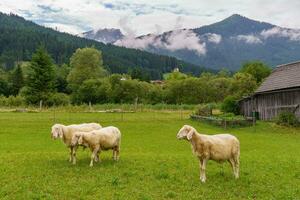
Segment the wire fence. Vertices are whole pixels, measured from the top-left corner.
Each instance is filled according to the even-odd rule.
[[[210,121],[205,120],[196,118],[192,115],[198,105],[182,105],[158,104],[154,105],[136,104],[98,104],[96,105],[88,104],[78,106],[74,105],[62,106],[42,107],[41,105],[37,107],[4,107],[0,108],[0,112],[32,113],[36,113],[35,118],[40,121],[50,124],[60,123],[65,124],[70,124],[94,122],[100,123],[111,124],[117,122],[147,122],[164,121],[175,120],[177,121],[190,119],[191,118],[201,122],[216,125]],[[238,119],[239,124],[235,121],[228,121],[226,119],[216,124],[224,129],[239,127],[244,126],[244,120],[242,124]],[[252,121],[247,120],[247,126],[253,126],[255,132],[256,121]]]
[[[0,112],[21,113],[34,113],[33,117],[40,121],[47,123],[60,123],[69,124],[89,122],[97,122],[101,123],[135,121],[148,122],[152,121],[177,120],[182,120],[189,119],[190,115],[195,109],[196,105],[179,105],[159,104],[155,105],[135,104],[105,104],[95,105],[90,104],[86,105],[82,105],[78,106],[74,105],[64,106],[58,106],[46,107],[38,106],[34,107],[30,106],[18,107],[0,107]]]

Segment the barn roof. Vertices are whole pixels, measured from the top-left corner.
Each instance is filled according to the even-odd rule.
[[[262,93],[276,90],[280,90],[290,88],[300,87],[300,61],[296,62],[295,62],[277,66],[256,91],[255,93]]]

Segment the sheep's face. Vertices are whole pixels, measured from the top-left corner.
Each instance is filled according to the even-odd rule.
[[[194,132],[192,127],[188,125],[184,125],[179,131],[177,135],[177,139],[185,139],[189,140],[191,139]]]
[[[71,140],[71,144],[72,146],[81,145],[82,143],[82,139],[81,134],[77,134],[73,135],[73,136]]]
[[[52,125],[51,136],[53,139],[57,139],[58,137],[62,138],[63,134],[62,133],[62,127],[58,125],[54,125],[53,127]]]

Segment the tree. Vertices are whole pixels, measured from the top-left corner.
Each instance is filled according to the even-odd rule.
[[[120,80],[119,84],[112,86],[112,89],[110,93],[110,99],[115,103],[133,103],[138,97],[138,99],[145,95],[145,91],[143,90],[139,81],[137,80]]]
[[[240,71],[240,72],[245,73],[251,74],[255,79],[257,83],[261,83],[265,77],[266,78],[271,72],[271,68],[263,63],[258,61],[253,61],[255,62],[248,62],[243,65]]]
[[[70,65],[72,69],[71,70],[67,78],[70,87],[73,91],[77,90],[84,81],[90,79],[97,79],[103,77],[107,75],[107,72],[103,67],[102,53],[96,49],[94,48],[84,48],[80,49],[77,49],[75,53],[72,56],[70,60]]]
[[[165,74],[164,75],[164,79],[167,80],[180,80],[185,79],[189,76],[185,74],[178,71],[173,71],[173,72]]]
[[[185,104],[196,104],[205,103],[213,101],[214,95],[213,90],[210,86],[208,82],[199,78],[192,77],[180,80],[174,80],[168,81],[165,87],[165,95],[166,101],[167,103],[178,104],[184,103]]]
[[[230,113],[239,114],[239,110],[238,99],[236,97],[232,96],[227,96],[224,100],[222,104],[221,105],[221,109],[223,112]]]
[[[12,71],[11,78],[11,83],[12,81],[11,89],[11,93],[15,96],[19,93],[20,89],[24,86],[24,80],[23,73],[22,69],[20,65],[19,64],[13,72]]]
[[[58,92],[63,93],[70,93],[70,91],[67,86],[68,86],[67,79],[68,73],[69,75],[71,68],[66,64],[64,64],[60,66],[56,66],[55,70],[56,72],[56,87]]]
[[[84,81],[82,85],[79,87],[78,94],[76,97],[75,101],[79,103],[85,102],[83,103],[88,103],[90,102],[94,104],[99,103],[106,103],[108,100],[108,92],[111,86],[110,87],[110,83],[107,78],[103,78],[101,79],[91,79]]]
[[[5,71],[0,68],[0,97],[1,95],[8,96],[9,96],[9,86],[7,78],[7,73]]]
[[[229,77],[230,75],[230,71],[228,69],[224,68],[222,68],[218,73],[218,77]]]
[[[23,91],[23,93],[25,97],[27,103],[32,104],[38,104],[41,99],[45,103],[51,95],[55,90],[55,74],[52,60],[50,56],[43,47],[39,47],[36,52],[37,53],[33,54],[32,59],[30,63],[30,69],[26,82],[26,86]]]
[[[149,81],[150,79],[150,77],[149,72],[148,74],[145,70],[141,70],[141,68],[134,68],[130,70],[129,69],[129,73],[132,79],[137,79],[141,81]]]
[[[243,73],[237,72],[233,77],[232,85],[231,90],[232,94],[233,94],[238,98],[242,98],[243,96],[247,96],[253,93],[257,87],[257,84],[255,79],[252,75],[247,73]]]

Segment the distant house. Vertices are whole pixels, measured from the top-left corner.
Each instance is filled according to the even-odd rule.
[[[299,120],[300,118],[300,61],[296,62],[282,65],[276,67],[272,72],[255,92],[252,96],[244,98],[239,102],[240,106],[240,110],[243,115],[247,117],[253,116],[253,112],[257,112],[260,119],[265,120],[269,120],[273,119],[281,112],[286,111],[295,113]]]
[[[151,80],[150,83],[155,84],[161,85],[165,83],[164,82],[163,80]]]

